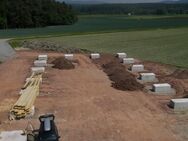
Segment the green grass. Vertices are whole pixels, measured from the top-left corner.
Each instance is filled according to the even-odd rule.
[[[66,47],[74,47],[86,49],[91,50],[95,52],[105,52],[110,53],[123,52],[127,52],[130,57],[134,57],[139,58],[144,60],[148,60],[174,65],[179,67],[188,68],[188,28],[181,28],[177,29],[162,29],[146,31],[139,31],[123,32],[111,33],[97,34],[85,35],[63,36],[59,37],[41,38],[40,40],[53,42],[58,43]]]
[[[157,29],[164,29],[173,28],[184,27],[188,27],[188,15],[176,16],[178,15],[172,16],[131,16],[131,17],[120,15],[99,15],[91,16],[85,15],[87,16],[81,16],[80,15],[79,20],[76,24],[67,26],[54,26],[42,28],[20,29],[16,29],[0,30],[0,38],[17,38],[30,37],[47,36],[51,36],[49,35],[56,36],[81,34],[98,33],[112,32],[127,31],[131,31]]]
[[[9,43],[10,44],[12,48],[17,48],[21,46],[21,42],[20,41],[22,40],[10,40]]]

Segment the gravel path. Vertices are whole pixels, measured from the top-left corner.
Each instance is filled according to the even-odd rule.
[[[6,39],[0,39],[0,61],[3,61],[10,57],[12,57],[15,53],[14,49],[9,45],[7,41],[9,40]]]

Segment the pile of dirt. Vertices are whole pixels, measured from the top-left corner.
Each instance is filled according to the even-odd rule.
[[[125,66],[122,65],[117,58],[116,58],[112,55],[102,55],[101,58],[95,61],[94,62],[100,65],[105,73],[109,76],[109,78],[112,82],[112,87],[113,87],[119,90],[128,91],[142,90],[144,87],[144,86],[136,81],[135,76],[130,73],[127,71],[126,70]]]
[[[34,50],[50,51],[53,51],[65,53],[90,53],[92,52],[85,49],[82,49],[70,47],[66,47],[59,44],[54,43],[50,42],[42,41],[34,40],[32,41],[23,41],[21,44],[23,48],[28,48]]]
[[[52,60],[52,64],[54,64],[53,68],[62,69],[74,69],[75,67],[73,63],[71,62],[73,61],[68,60],[63,57],[58,57],[60,58],[56,58],[53,62]]]

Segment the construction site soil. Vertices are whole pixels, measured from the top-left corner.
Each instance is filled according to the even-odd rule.
[[[138,90],[134,91],[121,91],[111,87],[111,81],[101,67],[102,61],[106,64],[110,63],[111,59],[104,60],[102,59],[99,64],[95,64],[90,60],[88,56],[81,54],[76,54],[75,59],[79,60],[79,65],[75,66],[75,69],[66,70],[56,69],[48,67],[43,75],[43,81],[40,87],[40,94],[35,102],[35,114],[33,118],[16,121],[9,121],[8,116],[11,106],[15,103],[19,96],[19,92],[23,85],[24,85],[25,79],[31,75],[30,69],[33,65],[33,63],[39,54],[48,54],[49,58],[53,58],[62,57],[62,53],[30,51],[17,51],[15,57],[1,64],[0,65],[0,93],[0,131],[19,130],[25,129],[29,120],[37,130],[39,125],[38,116],[47,113],[51,113],[55,114],[56,118],[55,120],[61,137],[60,141],[127,141],[125,140],[134,141],[188,141],[188,117],[186,112],[175,113],[172,109],[169,109],[167,105],[170,99],[178,97],[177,95],[171,96],[163,96],[148,94],[143,91]],[[167,77],[182,84],[184,91],[188,89],[188,79],[178,79],[170,76],[176,69],[163,65],[151,62],[143,62],[148,70],[152,69],[154,73],[162,79]]]

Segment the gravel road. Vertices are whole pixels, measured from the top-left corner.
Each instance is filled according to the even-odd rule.
[[[0,39],[0,61],[3,61],[10,57],[12,57],[15,53],[14,49],[9,45],[7,41],[9,40],[7,39]]]

